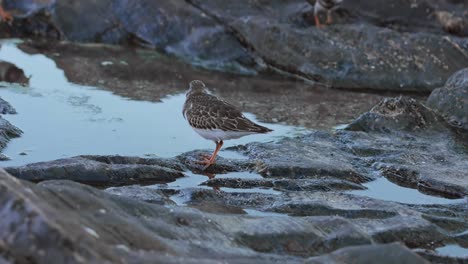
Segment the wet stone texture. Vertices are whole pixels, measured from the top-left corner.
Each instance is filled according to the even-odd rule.
[[[466,68],[457,72],[448,79],[444,86],[433,91],[427,100],[427,105],[444,116],[451,125],[461,128],[468,132],[468,68]]]
[[[154,252],[163,251],[169,256],[177,256],[190,259],[202,258],[219,259],[241,258],[250,263],[254,257],[266,262],[300,262],[306,259],[312,263],[323,263],[338,258],[352,258],[356,253],[370,251],[369,255],[387,259],[385,252],[396,252],[392,261],[425,262],[417,254],[429,260],[440,257],[433,250],[441,246],[454,244],[466,247],[468,208],[465,198],[468,194],[467,155],[462,136],[437,113],[411,98],[398,97],[384,100],[358,118],[345,129],[332,132],[312,132],[303,136],[282,139],[276,142],[252,143],[231,148],[245,155],[249,159],[228,159],[221,157],[215,165],[204,171],[195,162],[203,151],[187,152],[171,159],[112,156],[82,156],[9,168],[5,170],[20,179],[42,182],[37,186],[18,181],[5,174],[6,182],[25,185],[38,195],[51,195],[41,199],[50,210],[60,209],[61,214],[76,214],[72,206],[80,207],[80,217],[73,216],[75,224],[82,225],[91,240],[107,250],[119,252],[118,256],[124,259],[135,254],[140,258],[152,258]],[[385,177],[393,183],[450,199],[459,198],[452,203],[422,205],[417,200],[400,203],[381,200],[353,194],[347,191],[365,189],[364,184],[380,177]],[[182,184],[183,180],[193,176],[190,171],[207,175],[199,184]],[[226,177],[232,172],[256,173],[262,177]],[[122,185],[101,191],[75,183],[68,180],[86,183],[100,187]],[[444,257],[442,263],[462,262],[462,257]],[[74,246],[88,247],[81,242],[72,241]],[[101,253],[93,257],[108,258]],[[109,225],[120,228],[109,230]],[[62,212],[65,205],[71,207]],[[124,237],[124,243],[117,237]]]
[[[13,24],[0,23],[1,37],[39,37],[43,40],[26,41],[20,48],[31,54],[43,54],[54,60],[71,82],[100,87],[130,99],[158,102],[167,95],[182,93],[191,79],[204,79],[211,90],[245,111],[256,113],[260,120],[303,126],[312,129],[304,135],[267,142],[255,142],[229,148],[247,158],[238,159],[219,157],[216,164],[204,171],[196,162],[205,150],[195,150],[170,158],[85,155],[6,168],[0,174],[0,263],[141,263],[462,263],[468,260],[462,256],[446,256],[436,250],[451,244],[466,250],[468,242],[468,139],[466,113],[466,68],[467,62],[466,1],[397,0],[388,6],[388,1],[349,0],[333,13],[335,24],[319,30],[312,23],[313,6],[302,0],[274,1],[121,1],[4,0],[4,6],[16,16]],[[385,180],[423,194],[439,197],[444,203],[426,204],[416,198],[399,203],[362,195],[374,180]],[[0,116],[0,148],[4,148],[9,140],[22,132]],[[417,94],[396,97],[387,91],[431,93],[429,100]],[[1,114],[15,114],[14,107],[0,99]],[[67,40],[100,44],[73,44],[49,40]],[[349,125],[339,130],[330,129],[344,122]],[[101,44],[129,45],[131,49]],[[346,93],[329,87],[355,90]],[[375,90],[377,95],[356,90]],[[0,72],[1,80],[7,80],[5,72]]]
[[[221,261],[232,263],[303,263],[305,258],[328,253],[331,254],[309,259],[310,263],[328,263],[328,259],[351,259],[359,252],[370,252],[361,258],[366,259],[368,255],[383,258],[389,261],[407,263],[425,263],[423,259],[401,244],[373,245],[372,239],[360,228],[347,219],[339,216],[327,217],[319,216],[302,218],[284,217],[261,217],[237,216],[207,213],[187,207],[164,206],[142,202],[120,196],[111,195],[93,188],[69,181],[46,181],[38,185],[18,180],[1,171],[0,192],[1,209],[0,238],[2,242],[2,258],[26,263],[29,258],[41,263],[161,263],[191,263],[196,261],[206,263]]]
[[[468,64],[466,35],[467,31],[466,14],[462,11],[467,9],[466,1],[452,1],[400,0],[389,3],[383,0],[371,1],[354,0],[346,1],[333,15],[335,19],[335,24],[319,31],[313,24],[313,6],[304,0],[270,1],[266,3],[255,1],[155,1],[146,0],[135,3],[130,1],[71,1],[5,0],[7,7],[16,10],[17,19],[12,26],[1,24],[3,36],[40,36],[49,39],[64,39],[72,41],[138,45],[155,49],[178,57],[194,65],[222,71],[249,74],[271,70],[309,82],[317,82],[324,86],[351,89],[366,89],[428,92],[442,85],[452,73],[463,68]]]
[[[0,115],[0,150],[1,150],[6,147],[7,144],[10,139],[18,137],[22,134],[22,131],[18,128],[2,117]],[[0,114],[16,114],[16,112],[15,108],[10,105],[10,103],[1,98],[0,99]],[[2,154],[0,153],[1,154],[0,159],[5,159],[6,157]]]

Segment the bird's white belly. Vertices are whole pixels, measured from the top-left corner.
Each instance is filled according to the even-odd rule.
[[[247,135],[254,134],[254,132],[247,132],[229,131],[225,131],[218,129],[211,129],[213,130],[203,129],[193,128],[199,135],[208,140],[217,141],[223,140],[236,139]]]

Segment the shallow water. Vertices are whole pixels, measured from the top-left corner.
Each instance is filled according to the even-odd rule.
[[[436,252],[441,255],[455,257],[459,257],[468,258],[468,249],[466,248],[464,248],[458,245],[453,244],[451,245],[447,245],[436,249]]]
[[[365,196],[382,200],[392,201],[397,202],[409,204],[444,204],[459,203],[466,202],[466,199],[449,199],[433,196],[427,195],[418,191],[419,190],[404,187],[394,184],[388,180],[384,177],[381,177],[375,180],[364,184],[368,189],[364,190],[359,190],[349,191],[349,193]]]
[[[20,50],[12,43],[5,43],[0,50],[0,59],[14,63],[25,71],[26,75],[31,75],[30,87],[11,86],[0,89],[0,96],[14,106],[19,114],[15,115],[4,115],[3,117],[25,132],[22,136],[10,142],[4,152],[12,160],[3,162],[0,166],[13,166],[85,154],[105,155],[109,154],[130,155],[154,155],[164,157],[170,157],[196,149],[214,149],[214,143],[203,139],[192,130],[183,118],[181,109],[185,98],[185,94],[169,95],[159,103],[130,100],[96,88],[78,85],[68,82],[62,70],[57,67],[54,61],[43,55],[29,55]],[[291,136],[304,131],[304,129],[276,124],[262,124],[271,128],[275,131],[265,135],[254,135],[226,142],[225,147],[256,141],[270,141],[286,135]],[[225,157],[236,157],[240,156],[228,151],[220,154]],[[255,120],[255,116],[247,113],[246,116]]]
[[[203,139],[192,130],[182,116],[182,105],[185,99],[184,94],[167,95],[161,102],[154,102],[131,100],[94,87],[73,84],[67,80],[62,70],[58,68],[54,61],[43,55],[30,55],[20,50],[11,42],[3,42],[0,51],[0,59],[11,62],[22,68],[31,78],[29,87],[10,85],[5,88],[0,88],[0,96],[16,108],[18,115],[2,116],[25,132],[20,138],[13,139],[3,151],[12,160],[0,162],[0,166],[17,166],[34,162],[51,160],[85,154],[102,155],[123,155],[172,157],[181,153],[197,149],[214,149],[214,143]],[[381,177],[376,181],[365,184],[370,189],[351,193],[380,199],[413,204],[445,204],[464,201],[463,199],[451,200],[422,194],[416,190],[398,186]],[[226,142],[225,147],[256,141],[271,141],[286,136],[293,136],[307,132],[305,128],[276,124],[258,123],[275,130],[267,135],[254,135]],[[187,176],[167,185],[171,188],[176,189],[193,188],[212,188],[199,185],[209,177],[186,172]],[[239,189],[221,188],[222,191],[239,192],[259,192],[273,194],[279,193],[271,189]],[[249,178],[262,178],[255,173],[229,173],[218,177]],[[234,151],[223,150],[220,155],[226,158],[246,158]],[[247,113],[246,116],[256,121],[255,116]]]

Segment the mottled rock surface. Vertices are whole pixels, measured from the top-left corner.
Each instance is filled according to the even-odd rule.
[[[0,238],[3,242],[0,254],[3,259],[24,262],[31,259],[43,263],[142,263],[183,263],[219,261],[230,263],[300,263],[304,262],[304,258],[324,253],[332,254],[308,260],[312,263],[320,263],[329,258],[353,259],[356,252],[365,251],[378,258],[405,263],[410,260],[425,263],[422,259],[402,245],[390,245],[372,246],[372,241],[363,233],[361,229],[342,217],[311,217],[303,218],[234,216],[206,213],[186,207],[166,207],[108,194],[102,191],[68,181],[47,181],[39,185],[17,180],[2,171],[0,175],[0,214],[3,220],[0,224]],[[334,253],[334,249],[346,247]]]
[[[6,147],[7,144],[10,139],[18,137],[22,134],[22,131],[18,128],[2,117],[0,117],[0,150]]]
[[[442,88],[435,89],[431,94],[427,100],[427,105],[444,116],[451,125],[462,128],[468,132],[468,68],[459,71],[450,77]]]
[[[15,114],[17,113],[15,108],[8,102],[4,100],[4,99],[0,97],[0,114]]]
[[[466,38],[461,38],[450,35],[465,36],[466,29],[465,14],[459,10],[466,10],[467,4],[463,1],[413,1],[401,0],[390,2],[382,0],[374,1],[350,0],[334,13],[335,24],[319,31],[312,23],[312,6],[303,0],[273,1],[266,2],[250,1],[155,1],[143,0],[136,3],[122,0],[116,1],[41,1],[37,4],[31,4],[32,0],[15,2],[9,1],[8,6],[28,15],[27,19],[19,19],[11,26],[1,24],[3,36],[41,36],[51,39],[67,39],[73,41],[139,45],[153,48],[178,57],[195,65],[223,71],[250,74],[270,70],[326,86],[350,89],[366,89],[427,92],[442,85],[452,73],[465,67],[468,63]]]

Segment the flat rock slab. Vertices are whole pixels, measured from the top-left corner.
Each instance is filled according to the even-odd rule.
[[[375,256],[374,260],[382,259],[405,263],[405,261],[412,260],[424,263],[422,259],[402,245],[386,245],[376,246],[360,228],[342,217],[306,217],[308,218],[231,216],[206,213],[186,207],[166,207],[108,194],[102,191],[70,181],[47,181],[37,185],[17,180],[1,170],[0,175],[0,215],[3,219],[0,223],[0,240],[2,244],[1,257],[6,260],[24,261],[32,259],[42,263],[58,262],[63,263],[121,263],[136,262],[155,263],[160,262],[175,263],[180,261],[191,262],[207,260],[218,261],[222,260],[229,263],[247,262],[266,263],[303,263],[305,258],[327,253],[332,253],[323,258],[332,258],[339,254],[344,261],[353,258],[353,252],[366,251],[368,255]]]
[[[61,159],[49,162],[41,162],[14,168],[9,168],[6,170],[20,178],[35,182],[54,179],[66,179],[98,186],[111,186],[126,185],[134,183],[164,183],[174,181],[178,178],[184,176],[182,172],[178,170],[170,168],[172,164],[163,160],[150,161],[143,159],[128,157],[111,156],[110,157],[79,156],[67,159]],[[166,166],[161,166],[160,163],[166,163]]]

